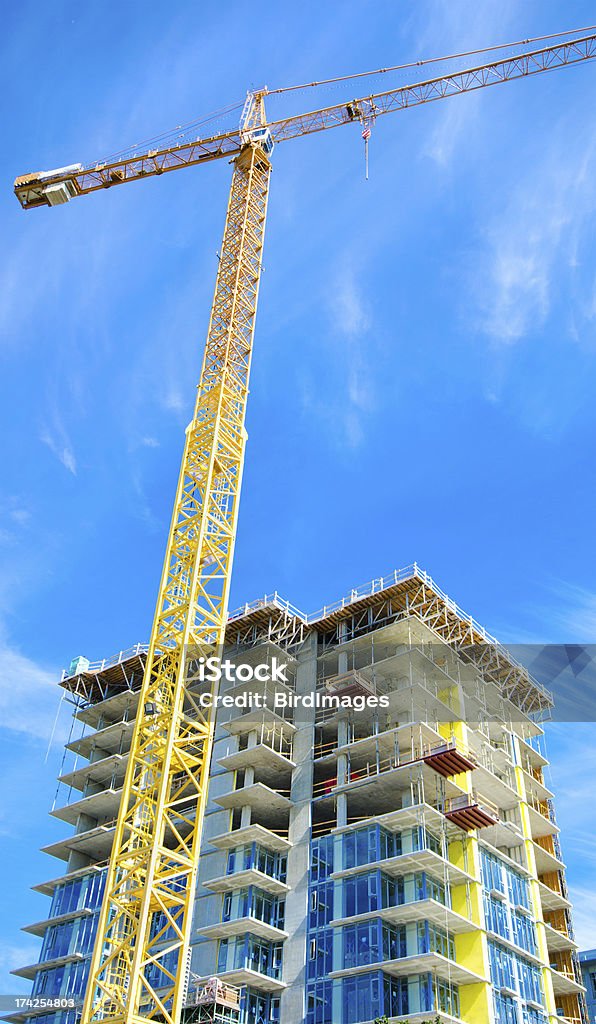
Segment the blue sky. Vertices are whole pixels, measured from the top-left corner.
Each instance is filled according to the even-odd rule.
[[[248,421],[249,440],[231,605],[276,589],[308,612],[377,574],[416,560],[465,608],[503,640],[524,642],[593,641],[596,621],[593,373],[596,365],[596,158],[596,62],[380,119],[372,132],[369,181],[365,181],[359,129],[343,129],[279,146],[276,150]],[[587,2],[430,0],[365,3],[261,3],[255,16],[247,3],[25,2],[3,14],[0,104],[3,123],[0,292],[0,360],[3,473],[0,494],[0,772],[0,826],[7,885],[0,929],[0,971],[36,959],[37,941],[18,931],[21,924],[44,917],[44,900],[28,888],[61,867],[36,850],[64,829],[46,815],[54,797],[66,714],[46,755],[59,697],[58,673],[77,654],[99,659],[148,636],[183,437],[192,403],[210,305],[230,174],[224,161],[89,197],[59,209],[23,213],[11,193],[12,179],[24,171],[90,161],[243,99],[247,87],[293,84],[590,24],[594,6]],[[581,944],[594,946],[594,816],[586,813],[596,768],[595,725],[548,727],[553,777]],[[270,106],[272,114],[314,105],[307,91]],[[352,90],[325,90],[324,103],[350,98]],[[5,977],[3,991],[15,991],[20,983]]]

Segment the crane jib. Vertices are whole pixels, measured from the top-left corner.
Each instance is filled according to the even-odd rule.
[[[367,118],[375,117],[513,80],[551,71],[592,59],[596,56],[596,35],[588,35],[458,71],[276,121],[264,122],[257,130],[269,132],[269,145]],[[222,158],[235,158],[246,143],[248,133],[239,129],[204,139],[198,138],[141,154],[133,153],[117,161],[101,163],[87,167],[77,164],[51,171],[22,175],[15,180],[14,191],[24,209],[61,205],[76,197],[126,182],[151,177],[175,170]]]

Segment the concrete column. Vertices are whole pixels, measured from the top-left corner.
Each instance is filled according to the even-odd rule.
[[[347,793],[340,793],[337,798],[337,827],[342,827],[348,824],[347,801]]]
[[[337,764],[337,778],[338,786],[347,783],[348,771],[348,758],[347,754],[343,753],[338,755]]]
[[[288,883],[290,890],[286,897],[285,929],[291,938],[284,945],[283,979],[289,987],[281,995],[281,1020],[291,1022],[304,1020],[305,965],[307,960],[306,938],[307,934],[311,809],[313,770],[312,751],[313,747],[315,710],[298,706],[295,718],[296,730],[293,743],[293,759],[296,765],[292,775],[291,796],[293,806],[290,815],[289,837],[292,847],[288,852]],[[311,635],[304,644],[298,657],[296,681],[296,694],[301,697],[316,690],[316,636]]]

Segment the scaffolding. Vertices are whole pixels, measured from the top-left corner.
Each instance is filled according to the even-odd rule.
[[[185,1024],[238,1024],[240,1017],[240,993],[237,988],[221,981],[218,977],[214,976],[204,981],[191,974],[190,983],[185,1003],[183,1018]]]

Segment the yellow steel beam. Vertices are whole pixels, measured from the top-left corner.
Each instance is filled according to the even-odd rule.
[[[223,646],[246,436],[244,425],[270,174],[270,161],[259,146],[250,143],[236,156],[216,286],[194,416],[188,429],[139,706],[82,1016],[83,1024],[99,1021],[131,1024],[157,1018],[171,1024],[179,1020],[182,1007],[202,822],[206,802],[213,729],[212,714],[201,710],[186,683],[189,664],[195,657],[215,654]]]

